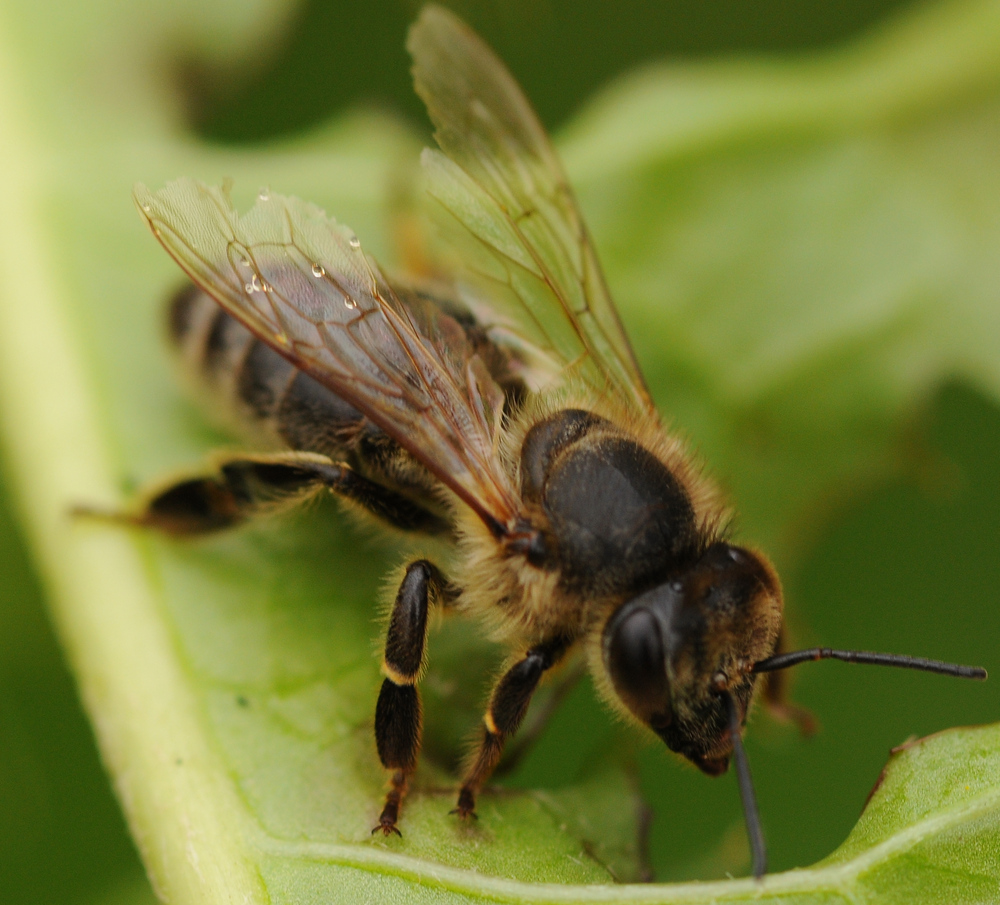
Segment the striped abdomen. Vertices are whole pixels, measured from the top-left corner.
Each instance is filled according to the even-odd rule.
[[[211,297],[190,284],[172,298],[168,313],[168,334],[188,373],[195,378],[201,395],[207,395],[227,421],[255,440],[296,450],[318,453],[346,463],[367,478],[402,491],[439,510],[437,482],[421,465],[355,408],[308,375],[300,371],[221,308]]]

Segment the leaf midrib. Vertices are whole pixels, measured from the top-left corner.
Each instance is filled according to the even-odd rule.
[[[116,779],[116,791],[147,864],[170,883],[159,888],[160,896],[174,902],[264,902],[267,898],[255,865],[249,862],[236,828],[239,806],[227,792],[226,772],[206,745],[202,715],[177,666],[175,650],[136,543],[121,532],[77,524],[67,516],[72,503],[115,498],[110,459],[99,432],[93,381],[66,317],[73,281],[69,262],[59,255],[49,195],[56,184],[38,124],[22,100],[29,77],[17,78],[17,49],[0,43],[0,199],[0,270],[4,275],[4,305],[0,307],[0,415],[6,467],[49,594],[54,624],[73,667],[104,759]],[[179,750],[193,767],[184,772],[166,768]]]
[[[1000,808],[1000,789],[996,789],[915,822],[882,842],[845,861],[814,868],[798,869],[767,876],[760,883],[751,879],[660,885],[631,884],[595,886],[536,884],[500,879],[391,852],[374,845],[287,841],[268,835],[257,826],[246,833],[252,845],[268,856],[328,863],[396,876],[409,881],[455,893],[484,897],[498,902],[571,904],[578,903],[640,902],[660,905],[708,901],[735,901],[758,898],[763,892],[769,895],[795,894],[823,890],[838,893],[853,901],[852,886],[869,870],[920,843],[923,839]]]

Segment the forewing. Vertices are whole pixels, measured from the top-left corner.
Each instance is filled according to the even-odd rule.
[[[413,58],[416,90],[426,104],[443,153],[425,149],[423,160],[429,190],[458,226],[465,266],[472,270],[486,306],[495,314],[495,329],[515,344],[521,341],[558,370],[569,368],[600,392],[617,391],[628,402],[648,412],[654,410],[640,370],[611,299],[592,244],[565,175],[546,134],[516,82],[496,55],[456,17],[437,6],[426,7],[410,32],[408,46]]]
[[[181,179],[154,193],[139,184],[135,191],[136,202],[156,237],[192,280],[269,345],[361,411],[408,450],[496,530],[510,526],[517,517],[516,496],[497,455],[504,397],[477,357],[471,354],[463,331],[450,317],[418,318],[399,299],[351,231],[327,218],[318,208],[295,199],[263,192],[251,210],[240,217],[224,190]]]

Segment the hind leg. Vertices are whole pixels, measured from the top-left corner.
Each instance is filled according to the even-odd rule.
[[[324,489],[359,505],[378,518],[401,530],[435,534],[444,533],[450,529],[443,519],[407,497],[362,476],[346,465],[313,453],[286,452],[266,455],[237,455],[218,457],[214,471],[174,481],[147,494],[134,510],[119,512],[77,507],[73,514],[156,529],[177,536],[204,534],[236,526],[257,516],[303,502]]]

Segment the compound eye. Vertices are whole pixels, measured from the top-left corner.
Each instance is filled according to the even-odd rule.
[[[663,642],[659,622],[649,610],[639,607],[614,620],[606,650],[607,664],[615,690],[633,713],[655,729],[664,727],[672,721]]]

